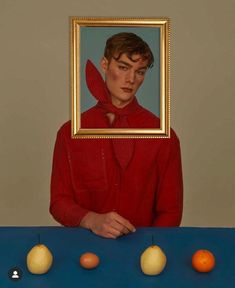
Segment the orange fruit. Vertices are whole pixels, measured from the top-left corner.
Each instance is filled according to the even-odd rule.
[[[82,254],[80,258],[80,265],[84,268],[88,269],[92,269],[99,265],[100,259],[99,261],[99,257],[96,254],[89,252]]]
[[[209,272],[214,268],[215,264],[215,258],[213,254],[213,253],[208,250],[202,249],[200,249],[195,252],[192,257],[192,265],[195,270],[199,272]]]

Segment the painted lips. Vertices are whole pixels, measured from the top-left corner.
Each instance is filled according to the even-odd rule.
[[[121,88],[124,92],[129,93],[130,93],[134,90],[130,88],[122,87],[124,88]]]

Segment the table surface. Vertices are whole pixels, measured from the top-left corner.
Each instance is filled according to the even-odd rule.
[[[89,231],[81,228],[49,227],[0,227],[0,288],[10,287],[22,287],[27,288],[46,287],[86,287],[99,288],[103,287],[122,288],[154,288],[191,287],[210,288],[235,287],[235,228],[192,228],[188,227],[174,228],[139,228],[135,233],[115,239],[106,239],[95,235]],[[47,274],[41,275],[34,275],[28,272],[26,265],[26,256],[29,250],[38,243],[38,234],[42,242],[50,249],[54,258],[53,265]],[[167,256],[167,264],[165,269],[159,276],[147,276],[142,273],[140,267],[140,256],[143,251],[152,244],[152,237],[155,244],[161,247]],[[209,273],[198,273],[191,266],[191,255],[198,249],[207,249],[213,252],[216,258],[216,267]],[[89,251],[95,253],[100,257],[100,265],[92,270],[86,270],[79,265],[79,259],[82,253]],[[7,277],[9,269],[16,266],[23,271],[23,277],[17,281],[13,281]]]

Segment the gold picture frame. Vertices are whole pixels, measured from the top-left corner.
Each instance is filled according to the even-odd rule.
[[[89,18],[71,17],[71,38],[70,43],[71,47],[71,92],[72,114],[71,116],[72,138],[170,138],[170,22],[169,18]],[[160,120],[160,127],[152,128],[139,128],[135,129],[129,128],[99,128],[93,127],[85,128],[81,127],[81,118],[83,101],[82,94],[89,94],[86,92],[82,93],[82,81],[84,81],[84,73],[82,61],[86,60],[82,53],[93,53],[92,48],[97,54],[98,40],[111,32],[120,30],[125,31],[139,31],[154,41],[159,44],[153,44],[152,50],[158,51],[157,62],[156,67],[157,71],[152,78],[158,79],[158,87],[151,90],[154,96],[156,93],[156,104],[158,100],[158,109],[159,115],[155,114]],[[156,84],[157,80],[151,81]],[[103,42],[103,48],[106,45]],[[152,103],[152,107],[156,107]],[[104,56],[101,53],[100,57]],[[99,34],[103,36],[100,38]],[[145,96],[144,99],[149,96]]]

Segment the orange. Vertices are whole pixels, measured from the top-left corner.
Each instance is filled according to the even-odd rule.
[[[80,258],[80,265],[84,268],[88,269],[92,269],[99,265],[100,259],[99,261],[99,257],[96,254],[89,252],[82,254]]]
[[[213,253],[208,250],[202,249],[200,249],[195,252],[192,257],[192,265],[195,270],[199,272],[209,272],[214,268],[215,264],[215,258],[213,254]]]

